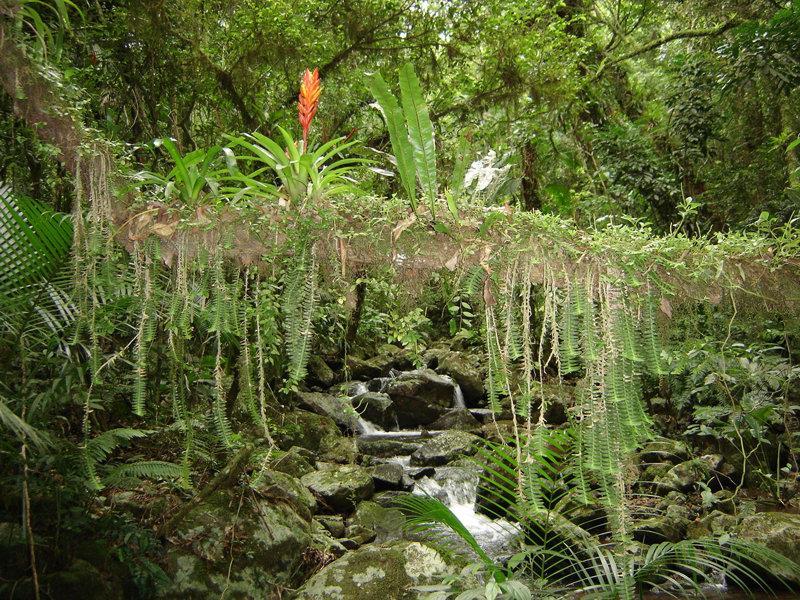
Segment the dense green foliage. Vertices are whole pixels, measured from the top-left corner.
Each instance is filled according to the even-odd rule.
[[[321,462],[354,463],[347,441],[295,414],[306,392],[349,382],[354,371],[394,373],[368,364],[387,341],[413,366],[430,364],[426,351],[442,340],[481,357],[485,403],[497,433],[478,453],[490,513],[518,524],[521,550],[504,564],[497,564],[445,504],[420,495],[398,501],[417,529],[445,523],[479,556],[477,597],[527,598],[537,587],[555,594],[571,588],[627,599],[654,587],[691,594],[720,573],[742,588],[769,589],[772,584],[756,566],[773,565],[783,580],[800,582],[800,567],[777,552],[725,533],[641,546],[634,533],[644,519],[634,456],[656,436],[690,437],[698,447],[723,453],[734,466],[727,483],[698,481],[704,511],[720,502],[710,484],[791,508],[797,497],[800,368],[797,364],[800,238],[795,221],[800,195],[800,3],[611,0],[407,2],[400,0],[305,2],[0,2],[0,329],[0,522],[20,523],[27,558],[11,578],[40,598],[39,574],[57,574],[89,554],[80,542],[88,534],[113,552],[129,597],[151,597],[168,584],[166,551],[181,518],[247,473],[242,487],[258,497],[273,461],[307,438]],[[277,598],[329,560],[333,541],[316,531],[298,563],[272,581]],[[117,511],[107,503],[126,491],[156,496],[168,497],[156,515]],[[555,381],[577,391],[561,422],[552,423],[546,386]],[[296,122],[297,81],[305,68],[316,66],[323,82],[318,114],[312,72],[306,71],[300,97],[303,132]],[[604,524],[597,530],[574,524],[569,513],[597,504]],[[358,415],[348,403],[330,422],[351,433]],[[461,591],[447,584],[437,598]]]

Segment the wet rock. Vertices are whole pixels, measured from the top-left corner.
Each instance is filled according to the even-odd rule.
[[[411,455],[411,466],[441,466],[462,456],[475,454],[481,439],[470,433],[459,431],[446,431],[427,442]]]
[[[800,566],[800,515],[778,512],[763,512],[744,518],[738,528],[738,536],[742,539],[762,545],[784,556]],[[797,574],[797,570],[792,570],[771,566],[769,574],[773,576],[783,578],[795,584],[800,584],[800,578]]]
[[[666,541],[677,542],[684,538],[690,524],[688,508],[676,505],[669,507],[664,515],[657,516],[646,519],[638,523],[632,534],[633,539],[648,545]]]
[[[352,437],[340,437],[330,438],[324,448],[318,454],[319,461],[342,464],[352,464],[356,462],[358,457],[358,452],[356,440]]]
[[[663,476],[657,479],[658,489],[659,493],[665,494],[670,491],[677,491],[686,492],[694,489],[698,482],[707,480],[710,476],[710,468],[707,461],[700,459],[693,459],[674,466]]]
[[[342,436],[334,420],[329,417],[302,410],[295,410],[285,414],[280,422],[274,437],[279,449],[286,450],[295,445],[309,450],[315,453],[328,446]]]
[[[294,446],[287,451],[280,454],[271,461],[270,465],[273,470],[283,472],[299,479],[304,475],[315,470],[313,465],[314,457],[310,451],[304,448]]]
[[[368,470],[362,467],[354,465],[325,465],[322,469],[305,475],[301,480],[320,500],[325,507],[333,511],[347,513],[352,511],[360,500],[368,499],[374,492],[373,480]]]
[[[289,503],[273,501],[232,492],[222,491],[213,494],[188,514],[170,538],[174,545],[168,547],[166,569],[172,583],[158,591],[160,598],[202,599],[212,597],[240,599],[263,597],[263,591],[290,581],[301,562],[303,553],[311,542],[311,523],[297,514]]]
[[[424,362],[438,373],[451,377],[461,388],[466,406],[471,407],[481,406],[485,398],[485,392],[480,358],[460,352],[439,348],[429,350],[423,357]]]
[[[300,480],[291,475],[277,471],[265,470],[259,474],[258,480],[252,484],[253,490],[263,498],[275,501],[284,501],[289,503],[296,512],[308,521],[317,512],[317,502],[314,496]]]
[[[298,593],[297,600],[352,600],[372,598],[391,600],[411,600],[422,597],[423,593],[411,589],[418,586],[437,584],[446,576],[455,572],[437,551],[419,542],[401,541],[386,545],[370,544],[344,556],[325,567],[305,583]]]
[[[300,407],[304,409],[330,418],[340,427],[347,431],[353,432],[357,431],[358,414],[354,411],[350,402],[347,398],[337,397],[330,394],[315,392],[297,392],[295,396]]]
[[[404,470],[401,464],[395,463],[385,463],[374,466],[370,470],[376,490],[399,489],[404,489],[403,481]]]
[[[314,518],[327,531],[335,538],[339,538],[343,536],[345,532],[344,518],[340,515],[321,515]]]
[[[661,439],[648,442],[639,453],[639,462],[643,465],[661,463],[665,463],[675,465],[689,459],[689,450],[686,444],[682,441],[667,439]]]
[[[373,438],[367,437],[361,437],[357,439],[357,447],[359,454],[383,458],[399,456],[409,455],[422,446],[423,442],[418,437],[410,438],[391,437],[389,438],[377,437]]]
[[[451,381],[440,376],[428,369],[422,369],[404,373],[389,382],[384,390],[393,401],[399,424],[401,428],[410,428],[429,425],[448,411],[453,408],[455,387]]]
[[[405,518],[398,508],[384,506],[372,501],[362,501],[357,507],[352,517],[348,520],[347,537],[357,539],[357,534],[367,531],[372,532],[372,539],[380,543],[395,540],[402,538],[403,528],[405,524]]]
[[[449,411],[430,425],[430,429],[437,430],[457,430],[473,432],[479,430],[481,426],[477,419],[472,415],[468,409],[462,408]]]
[[[318,355],[314,355],[309,358],[307,369],[309,374],[309,379],[313,382],[327,388],[333,385],[336,379],[335,373],[325,361],[323,358]]]
[[[346,367],[351,378],[363,380],[378,378],[386,376],[394,369],[399,370],[407,369],[412,367],[412,362],[408,352],[397,346],[387,344],[382,347],[379,354],[369,359],[365,360],[349,354],[346,360]]]
[[[411,492],[396,490],[388,490],[387,491],[377,492],[370,500],[386,508],[392,508],[397,506],[396,501],[397,503],[398,498],[408,496]]]
[[[395,424],[396,420],[396,416],[392,400],[387,394],[379,392],[368,392],[351,398],[352,405],[362,418],[385,429],[391,429]]]

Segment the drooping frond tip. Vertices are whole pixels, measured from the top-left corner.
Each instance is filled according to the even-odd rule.
[[[303,150],[307,150],[307,138],[310,125],[317,111],[321,89],[320,79],[318,70],[316,67],[312,73],[309,69],[306,69],[302,77],[300,89],[298,105],[299,121],[301,125],[303,138]]]

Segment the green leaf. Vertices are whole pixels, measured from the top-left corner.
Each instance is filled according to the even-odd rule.
[[[409,140],[407,128],[403,119],[403,114],[396,97],[392,94],[384,80],[378,72],[367,78],[367,85],[370,91],[377,101],[377,105],[386,122],[395,159],[402,184],[409,198],[413,210],[416,211],[416,171],[413,146]]]
[[[405,115],[409,138],[413,149],[414,162],[419,180],[424,193],[431,207],[433,208],[437,193],[437,182],[435,145],[433,128],[424,99],[419,81],[412,65],[408,63],[401,68],[399,78],[403,111]]]

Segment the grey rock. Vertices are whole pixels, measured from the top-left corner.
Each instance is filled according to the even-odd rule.
[[[301,480],[320,500],[323,505],[334,511],[347,513],[352,511],[360,500],[367,499],[373,494],[374,490],[373,480],[368,470],[362,467],[354,465],[326,465],[322,469],[305,475]]]
[[[441,466],[463,456],[475,454],[481,439],[470,433],[459,431],[447,431],[437,436],[412,453],[410,463],[414,466]]]

